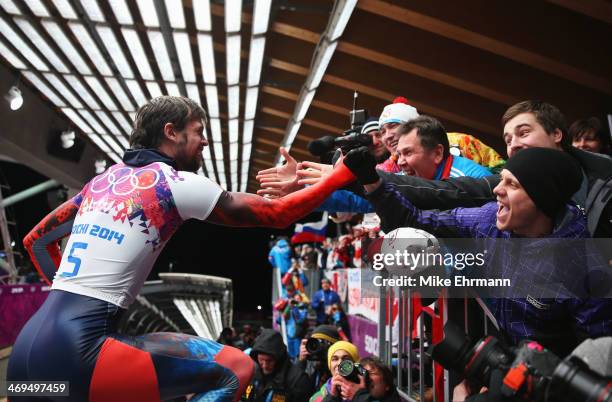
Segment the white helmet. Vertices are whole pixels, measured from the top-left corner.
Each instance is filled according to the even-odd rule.
[[[409,227],[405,227],[396,229],[385,235],[381,247],[380,253],[384,255],[390,254],[394,256],[394,264],[385,264],[386,269],[401,269],[403,275],[413,275],[435,265],[438,258],[435,256],[440,256],[440,248],[438,240],[431,234],[423,230]]]

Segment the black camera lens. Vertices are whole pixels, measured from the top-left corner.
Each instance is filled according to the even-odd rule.
[[[612,402],[612,379],[608,378],[603,378],[598,374],[594,372],[578,357],[573,356],[559,363],[553,374],[550,386],[551,394],[549,398],[552,397],[556,400],[564,402],[575,401],[596,402]]]
[[[311,354],[315,354],[320,351],[320,350],[323,346],[322,344],[322,340],[315,338],[310,337],[307,341],[305,346],[308,353]]]
[[[346,360],[342,360],[338,366],[338,371],[341,376],[346,377],[350,376],[355,370],[355,365],[352,360],[344,359]]]
[[[339,363],[338,368],[338,372],[341,376],[350,381],[358,384],[360,381],[359,376],[367,377],[367,371],[364,367],[359,364],[347,359],[344,359]]]
[[[512,354],[504,349],[496,338],[490,336],[479,341],[472,347],[472,341],[458,326],[449,321],[444,328],[444,339],[433,347],[432,358],[446,368],[462,373],[468,378],[480,381],[484,384],[488,384],[490,377],[491,371],[496,368],[504,367],[510,364],[512,360]]]

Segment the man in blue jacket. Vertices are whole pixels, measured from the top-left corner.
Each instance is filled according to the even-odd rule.
[[[282,278],[289,270],[291,266],[292,251],[288,243],[285,239],[281,238],[276,243],[274,247],[273,246],[269,253],[268,259],[271,264],[273,268],[279,268]]]
[[[317,325],[326,324],[329,313],[329,309],[333,304],[340,303],[340,298],[338,294],[331,289],[331,283],[329,279],[323,278],[321,281],[321,289],[316,292],[313,296],[311,306],[315,311],[317,316],[316,321]]]

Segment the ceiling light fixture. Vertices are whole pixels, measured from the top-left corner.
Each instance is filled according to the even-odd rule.
[[[76,135],[75,137],[75,132],[72,130],[65,130],[67,131],[63,131],[60,135],[61,145],[63,149],[68,149],[74,146]]]
[[[97,159],[94,164],[95,170],[95,174],[99,174],[103,173],[106,169],[106,160],[104,159]]]
[[[10,109],[14,111],[20,109],[22,106],[24,101],[20,90],[16,86],[12,86],[9,90],[5,98],[9,104]]]

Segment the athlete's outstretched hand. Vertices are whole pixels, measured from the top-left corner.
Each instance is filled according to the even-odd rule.
[[[303,185],[310,185],[314,184],[318,182],[331,173],[333,169],[332,165],[317,163],[315,162],[305,161],[300,164],[299,169],[296,173],[298,180],[298,184]]]
[[[285,158],[286,162],[283,166],[266,169],[258,172],[256,178],[260,183],[261,189],[257,191],[257,194],[269,198],[278,198],[303,188],[303,185],[299,185],[296,173],[299,165],[295,158],[293,158],[283,146],[279,150],[282,156]]]

